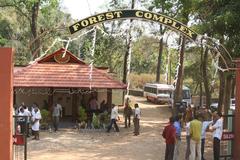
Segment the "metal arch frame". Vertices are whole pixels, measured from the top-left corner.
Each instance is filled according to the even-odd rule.
[[[233,60],[231,56],[224,46],[214,39],[207,36],[201,35],[196,32],[192,30],[184,24],[172,18],[165,15],[152,12],[148,11],[138,10],[115,10],[117,11],[112,11],[100,13],[86,18],[79,21],[70,26],[69,25],[69,30],[71,34],[72,34],[85,28],[96,25],[96,24],[106,22],[104,21],[109,21],[121,19],[141,19],[149,21],[157,22],[178,32],[189,39],[196,43],[200,41],[205,40],[207,45],[213,47],[213,50],[220,53],[220,57],[224,62],[227,71],[236,71],[236,103],[235,120],[234,118],[235,124],[235,140],[233,153],[234,159],[240,159],[240,154],[238,154],[240,151],[240,147],[238,147],[240,144],[240,126],[236,125],[240,120],[240,59],[236,60],[237,61]]]
[[[82,19],[79,21],[68,27],[71,34],[73,34],[84,29],[95,25],[101,23],[109,21],[117,20],[122,19],[140,19],[148,21],[156,22],[168,27],[186,37],[192,41],[192,42],[197,43],[202,40],[206,40],[208,45],[214,47],[215,51],[219,52],[220,54],[220,58],[223,60],[226,70],[235,70],[234,66],[233,61],[231,56],[224,46],[222,45],[216,40],[210,37],[202,35],[199,34],[184,24],[175,19],[165,15],[148,11],[142,10],[126,9],[128,10],[118,10],[99,13],[95,15]]]

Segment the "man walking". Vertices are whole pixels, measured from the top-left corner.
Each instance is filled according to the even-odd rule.
[[[182,128],[181,130],[181,124],[180,122],[181,116],[179,115],[175,117],[175,120],[174,124],[173,124],[176,130],[176,140],[175,144],[174,155],[173,159],[176,160],[180,159],[179,158],[180,151],[181,141],[181,132]]]
[[[109,131],[111,130],[113,123],[116,131],[117,132],[119,132],[119,128],[116,122],[117,120],[118,118],[119,120],[118,111],[118,107],[113,104],[112,103],[111,117],[111,121],[109,126],[108,127],[107,132],[111,132]]]
[[[52,116],[53,118],[53,123],[54,131],[56,132],[58,130],[59,120],[61,116],[62,118],[62,106],[58,103],[56,103],[55,105],[54,103]]]
[[[127,98],[125,103],[124,112],[125,124],[125,128],[130,127],[131,123],[131,116],[133,113],[132,109],[129,104],[129,98]]]
[[[220,141],[222,136],[223,128],[223,121],[221,117],[222,117],[222,113],[220,112],[216,113],[213,114],[213,119],[215,122],[211,128],[210,126],[210,130],[213,131],[213,146],[214,160],[219,160],[220,154]]]
[[[140,124],[140,119],[141,111],[138,104],[136,103],[134,107],[135,107],[134,116],[134,121],[133,119],[134,125],[134,136],[138,136],[140,133],[139,134]]]
[[[190,123],[190,160],[201,160],[201,136],[202,126],[202,122],[198,119],[200,119],[200,116],[198,115],[196,115],[194,119]],[[196,151],[197,153],[197,158],[196,155]]]
[[[176,130],[173,124],[174,122],[174,118],[172,117],[169,118],[169,123],[164,129],[162,135],[163,137],[166,141],[165,157],[165,160],[173,160],[174,151],[176,139]]]
[[[206,117],[204,117],[204,121],[202,122],[202,126],[201,141],[201,160],[205,160],[204,155],[205,144],[206,132],[209,126],[212,122],[213,121],[208,121],[207,122]]]

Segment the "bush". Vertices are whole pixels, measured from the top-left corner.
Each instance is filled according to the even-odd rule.
[[[87,115],[85,109],[81,106],[80,105],[78,112],[78,120],[81,122],[85,122],[87,119]]]
[[[99,127],[100,129],[100,125],[99,116],[94,113],[93,116],[93,121],[92,121],[94,128],[98,129]]]
[[[43,109],[39,112],[41,112],[42,119],[41,120],[42,123],[48,123],[49,121],[50,116],[49,118],[50,112],[48,110],[44,109]]]
[[[41,128],[44,129],[48,129],[50,119],[49,114],[50,116],[50,112],[48,110],[44,109],[43,109],[39,112],[41,112],[42,119],[41,120]]]
[[[144,84],[147,83],[151,83],[155,82],[156,78],[156,75],[154,74],[150,74],[144,73],[140,74],[134,73],[132,73],[128,76],[130,76],[130,88],[133,89],[143,89]],[[164,75],[162,75],[160,76],[161,80],[161,83],[166,83],[164,79]]]

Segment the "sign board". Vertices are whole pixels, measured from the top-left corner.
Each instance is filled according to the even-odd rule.
[[[232,132],[223,132],[222,137],[222,139],[223,141],[232,140],[234,139],[234,133]]]
[[[198,35],[197,33],[192,30],[184,24],[172,18],[165,15],[152,12],[148,11],[138,10],[118,10],[114,11],[111,11],[97,14],[86,18],[81,20],[70,26],[69,27],[70,33],[72,34],[85,28],[98,24],[98,23],[102,23],[106,21],[110,21],[120,19],[141,19],[156,22],[164,25],[168,27],[181,33],[187,37],[195,41]]]

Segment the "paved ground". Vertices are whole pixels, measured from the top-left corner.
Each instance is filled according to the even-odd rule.
[[[127,129],[123,128],[123,122],[120,122],[120,133],[113,132],[109,133],[105,133],[104,131],[78,131],[74,129],[63,129],[56,133],[41,132],[41,141],[34,141],[30,140],[28,144],[28,159],[31,160],[98,160],[164,160],[165,146],[164,140],[161,135],[163,129],[170,115],[170,109],[166,106],[154,105],[146,102],[145,99],[141,98],[132,97],[132,100],[139,103],[142,110],[141,128],[141,132],[139,136],[133,136],[133,128]],[[212,151],[211,147],[212,145],[210,141],[206,145],[206,159],[211,160]],[[184,160],[185,146],[185,142],[184,133],[183,133],[181,153],[179,160]],[[211,139],[210,135],[207,136]]]

